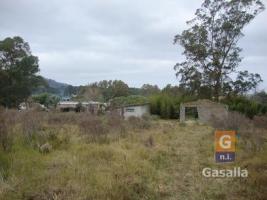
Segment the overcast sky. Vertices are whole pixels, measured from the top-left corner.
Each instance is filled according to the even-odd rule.
[[[178,62],[183,60],[181,47],[172,44],[174,36],[186,28],[186,21],[193,18],[195,10],[201,6],[201,0],[136,0],[132,1],[120,0],[55,0],[51,1],[37,0],[0,0],[0,41],[8,36],[21,36],[29,43],[33,54],[39,57],[41,75],[58,81],[76,85],[84,84],[105,79],[119,79],[125,81],[131,86],[139,87],[145,83],[156,84],[162,87],[169,83],[178,84],[173,67]],[[265,10],[250,24],[244,29],[245,37],[240,40],[240,45],[243,49],[242,55],[244,59],[240,69],[246,69],[252,72],[260,74],[265,81],[260,87],[267,89],[267,11]]]

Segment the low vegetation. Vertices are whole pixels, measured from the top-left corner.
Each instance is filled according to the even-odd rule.
[[[248,117],[252,119],[255,115],[265,115],[267,112],[267,106],[266,104],[267,102],[257,102],[253,100],[251,100],[243,96],[239,96],[235,97],[229,97],[222,102],[228,105],[230,110],[237,111],[244,114]],[[257,97],[257,94],[251,97],[253,98],[254,96]]]
[[[130,96],[125,97],[127,96],[116,97],[111,100],[111,105],[115,107],[120,106],[126,105],[130,105],[145,104],[149,102],[147,98],[143,96],[139,95],[128,95]]]
[[[160,95],[155,95],[151,96],[149,100],[150,100],[151,112],[153,115],[157,115],[164,119],[175,119],[179,118],[179,115],[181,98],[173,97],[169,95],[163,94],[158,94]]]
[[[32,98],[33,101],[37,103],[41,104],[47,107],[47,108],[52,107],[56,107],[56,106],[60,100],[60,98],[58,96],[50,94],[51,93],[42,93],[38,95],[33,95]]]
[[[251,122],[250,129],[246,128],[246,134],[243,128],[238,129],[240,133],[240,139],[238,143],[237,162],[232,164],[220,165],[215,164],[213,154],[214,128],[194,122],[189,122],[181,124],[176,121],[169,120],[165,121],[153,119],[145,115],[143,119],[135,118],[124,120],[112,113],[106,116],[93,116],[86,113],[27,112],[7,111],[1,110],[1,120],[0,181],[0,199],[50,200],[67,199],[112,199],[116,200],[123,199],[216,199],[222,200],[227,199],[266,199],[267,176],[265,172],[267,164],[267,147],[266,143],[267,135],[266,128],[255,128]],[[249,178],[204,178],[201,173],[204,167],[223,168],[231,168],[235,166],[249,169]],[[246,119],[236,115],[236,125],[247,123]],[[222,124],[218,124],[214,127],[222,127]],[[225,122],[223,125],[231,126]]]

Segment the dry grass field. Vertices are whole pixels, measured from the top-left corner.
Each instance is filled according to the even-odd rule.
[[[35,112],[23,113],[14,112],[2,114],[1,131],[1,138],[2,146],[0,152],[1,177],[0,182],[0,199],[7,200],[15,199],[36,200],[66,200],[70,199],[81,200],[151,200],[161,199],[176,200],[262,200],[267,199],[267,157],[266,130],[262,129],[257,130],[260,135],[260,142],[251,136],[241,134],[238,141],[237,162],[230,164],[216,164],[214,160],[214,129],[208,126],[199,124],[195,122],[181,124],[176,121],[166,120],[166,121],[147,118],[141,120],[133,118],[128,121],[121,120],[117,116],[99,117],[90,116],[85,114],[63,113],[39,113]],[[207,178],[202,176],[202,170],[205,166],[217,169],[232,168],[235,166],[248,169],[249,178]]]

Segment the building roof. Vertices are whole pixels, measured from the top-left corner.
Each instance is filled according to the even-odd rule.
[[[217,102],[212,101],[207,99],[198,99],[200,100],[189,102],[183,103],[180,105],[187,107],[203,106],[216,106],[227,107],[227,105]]]
[[[91,104],[97,105],[101,104],[105,105],[106,103],[99,102],[93,101],[84,102],[72,101],[61,101],[57,104],[60,105],[76,105],[80,103],[83,105],[93,105]]]
[[[135,107],[148,105],[151,103],[141,103],[139,104],[131,104],[118,106],[115,108],[129,107]]]
[[[80,102],[72,101],[61,101],[57,104],[62,105],[75,105],[79,103]]]

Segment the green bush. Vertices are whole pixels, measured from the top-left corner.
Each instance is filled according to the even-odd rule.
[[[159,95],[151,96],[149,99],[150,104],[151,114],[155,115],[159,115],[161,118],[166,119],[174,119],[179,118],[179,111],[180,103],[181,99],[165,94],[161,94]]]
[[[60,100],[61,99],[57,96],[47,93],[43,93],[41,94],[32,96],[32,98],[34,102],[39,103],[46,106],[47,107],[56,107],[57,104]]]
[[[245,97],[241,96],[237,97],[231,97],[224,100],[223,103],[227,104],[228,105],[230,110],[235,111],[237,111],[244,114],[251,119],[256,115],[262,115],[266,114],[267,110],[267,106],[256,102]]]
[[[115,107],[125,105],[123,106],[128,105],[143,104],[148,103],[148,99],[146,97],[138,95],[132,95],[128,96],[116,97],[111,100],[111,105]]]

